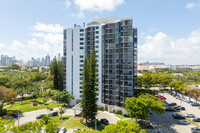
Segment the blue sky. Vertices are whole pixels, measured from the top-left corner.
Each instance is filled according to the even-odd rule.
[[[200,16],[200,0],[124,0],[0,0],[0,54],[6,54],[10,56],[16,56],[17,59],[22,59],[27,60],[32,57],[40,58],[48,54],[54,56],[61,52],[62,55],[62,28],[71,27],[75,24],[80,24],[81,26],[83,22],[88,23],[94,18],[99,17],[104,17],[117,16],[120,18],[133,18],[134,27],[138,27],[138,35],[139,39],[138,44],[138,50],[139,62],[148,61],[157,61],[164,62],[168,64],[200,64]]]

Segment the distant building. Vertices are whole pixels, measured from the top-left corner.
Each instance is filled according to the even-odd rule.
[[[30,61],[28,61],[26,65],[29,67],[37,67],[41,66],[40,59],[41,58],[36,59],[35,60],[33,56]]]
[[[45,66],[49,66],[50,64],[50,56],[48,54],[45,58]]]
[[[139,63],[139,65],[165,65],[165,63],[155,62],[150,62],[149,61],[145,62]]]
[[[0,62],[1,66],[8,66],[12,64],[14,64],[18,61],[15,59],[15,56],[11,57],[10,57],[6,55],[4,56],[5,55],[1,55],[1,64]]]

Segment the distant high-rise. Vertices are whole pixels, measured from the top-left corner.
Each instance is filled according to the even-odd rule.
[[[102,104],[108,107],[109,111],[115,110],[121,108],[119,107],[124,107],[125,99],[134,96],[134,89],[137,85],[137,29],[132,27],[132,19],[122,19],[120,20],[116,17],[109,18],[103,18],[95,19],[85,27],[76,26],[73,28],[68,28],[64,30],[64,43],[63,47],[64,57],[64,86],[68,92],[74,96],[76,100],[81,99],[82,91],[82,73],[83,67],[84,57],[90,56],[93,49],[95,48],[98,67],[98,77],[99,81],[98,104]]]
[[[15,56],[11,57],[6,56],[8,55],[3,56],[5,55],[1,55],[1,64],[0,62],[1,66],[9,66],[10,64],[14,64],[18,61],[15,59]]]
[[[45,59],[45,66],[49,66],[50,64],[50,56],[48,54]]]

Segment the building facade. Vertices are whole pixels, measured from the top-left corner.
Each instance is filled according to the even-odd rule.
[[[112,17],[110,18],[103,18],[95,19],[85,27],[80,27],[68,28],[64,30],[64,43],[63,47],[64,59],[64,86],[70,94],[74,95],[75,99],[81,99],[82,78],[82,73],[84,57],[90,56],[93,49],[95,48],[98,67],[99,90],[98,104],[107,106],[109,110],[115,110],[119,107],[124,107],[125,98],[134,96],[134,89],[137,84],[137,29],[132,27],[132,19],[122,19],[120,20],[116,17]]]

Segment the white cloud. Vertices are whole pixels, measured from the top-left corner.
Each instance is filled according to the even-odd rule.
[[[70,0],[66,0],[65,3],[64,3],[66,8],[69,8],[71,4],[71,1]]]
[[[80,18],[84,18],[85,17],[84,13],[80,11],[78,14],[74,13],[71,13],[72,18],[73,17]]]
[[[75,5],[79,7],[81,11],[82,10],[97,11],[97,12],[106,11],[113,11],[115,8],[125,2],[123,1],[125,0],[74,0]]]
[[[196,3],[188,3],[186,6],[187,9],[191,9],[196,7]]]
[[[54,24],[56,25],[50,24],[46,24],[38,22],[37,21],[36,25],[35,25],[31,28],[36,31],[47,32],[59,33],[63,32],[63,27],[59,24]]]
[[[55,56],[59,53],[62,55],[63,41],[63,36],[61,32],[63,31],[63,30],[62,26],[58,25],[48,24],[43,24],[38,22],[35,26],[33,26],[32,30],[34,30],[34,33],[31,33],[32,39],[29,40],[25,43],[23,43],[17,40],[12,41],[12,43],[10,44],[6,44],[0,43],[0,53],[2,54],[6,54],[9,56],[16,56],[16,59],[22,59],[26,60],[26,61],[31,59],[31,57],[40,58],[41,58],[47,55],[48,53],[52,58]]]
[[[139,62],[146,61],[159,61],[168,63],[173,64],[199,64],[199,60],[200,54],[199,50],[200,48],[200,30],[195,31],[191,32],[189,36],[185,38],[179,38],[173,37],[161,32],[158,33],[154,36],[146,36],[144,39],[144,44],[140,45],[139,45],[138,49],[139,51],[138,56],[139,54]]]

